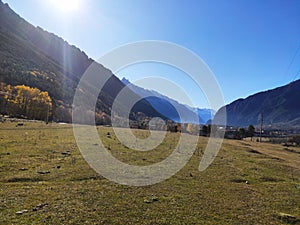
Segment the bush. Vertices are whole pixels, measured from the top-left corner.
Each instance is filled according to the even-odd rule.
[[[294,135],[296,136],[292,136],[289,141],[296,144],[296,145],[300,145],[300,135]]]

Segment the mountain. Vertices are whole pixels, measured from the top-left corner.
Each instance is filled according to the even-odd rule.
[[[199,123],[204,124],[214,116],[214,111],[207,109],[203,109],[195,108],[182,104],[181,104],[174,100],[155,91],[142,88],[135,85],[125,78],[124,77],[121,81],[137,94],[142,97],[146,99],[157,111],[166,117],[176,122],[191,123]],[[177,110],[182,114],[181,120]]]
[[[71,107],[75,91],[78,83],[82,75],[86,70],[94,61],[78,48],[70,44],[61,38],[38,27],[33,26],[18,15],[10,8],[8,4],[5,4],[0,0],[0,82],[12,85],[18,85],[22,84],[48,92],[53,101],[53,119],[57,121],[65,121],[70,122],[71,118]],[[125,86],[118,78],[111,73],[111,71],[98,64],[99,75],[110,73],[111,77],[102,90],[98,98],[97,107],[96,112],[109,118],[110,116],[110,110],[116,96]],[[151,117],[161,115],[145,100],[140,100],[132,110],[133,114],[139,112]],[[127,107],[121,102],[119,102],[120,107]]]
[[[256,125],[260,124],[262,115],[264,125],[276,127],[293,127],[297,126],[300,127],[300,103],[299,99],[300,93],[300,80],[297,80],[288,84],[284,86],[252,95],[244,99],[239,99],[227,105],[219,110],[214,118],[217,119],[220,114],[221,110],[226,110],[227,114],[227,125],[234,126],[247,126],[251,124]]]
[[[185,105],[187,108],[193,111],[197,114],[198,114],[199,118],[201,118],[204,124],[208,124],[213,118],[216,112],[214,111],[216,110],[204,108],[196,108]]]

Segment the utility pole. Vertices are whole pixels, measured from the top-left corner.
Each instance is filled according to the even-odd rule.
[[[261,121],[260,126],[260,142],[262,142],[262,136],[263,128],[262,130],[263,126],[263,113],[261,113],[261,119],[260,123]]]

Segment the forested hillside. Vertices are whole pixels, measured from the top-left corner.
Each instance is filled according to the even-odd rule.
[[[281,87],[266,91],[255,94],[244,99],[239,99],[227,105],[220,110],[226,110],[227,114],[227,124],[232,126],[247,126],[251,124],[256,125],[261,123],[261,120],[264,125],[282,127],[289,128],[296,127],[300,127],[300,103],[299,99],[300,93],[300,80],[298,80]],[[219,114],[217,112],[216,117],[217,118]]]
[[[23,19],[0,0],[0,81],[6,85],[13,85],[11,86],[24,85],[44,91],[48,92],[53,102],[53,117],[54,121],[60,121],[71,122],[71,107],[76,86],[84,72],[94,61],[87,56],[84,52],[54,34],[48,32],[39,27],[35,27]],[[110,79],[100,93],[97,104],[96,117],[103,118],[107,118],[99,123],[110,123],[110,109],[115,98],[124,85],[119,79],[112,74]],[[133,115],[139,111],[147,116],[160,116],[146,100],[141,100],[133,110]],[[101,79],[101,73],[112,73],[108,70],[99,64],[99,75]],[[118,104],[122,107],[122,103]]]

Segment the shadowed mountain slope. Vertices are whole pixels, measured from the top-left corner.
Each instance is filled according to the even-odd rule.
[[[137,94],[143,97],[160,113],[166,117],[172,120],[177,122],[188,123],[196,123],[206,124],[210,120],[211,120],[214,114],[214,111],[207,109],[201,109],[188,106],[180,103],[172,99],[157,92],[152,90],[148,90],[137,86],[131,83],[125,77],[121,81]],[[182,117],[181,119],[177,111],[181,112]]]
[[[70,44],[61,38],[38,27],[33,26],[18,15],[7,5],[0,0],[0,82],[12,85],[17,85],[24,84],[31,87],[36,87],[43,91],[47,91],[53,100],[54,104],[53,113],[54,120],[70,122],[71,112],[71,106],[77,85],[81,77],[86,70],[94,61],[78,48]],[[96,111],[109,118],[110,116],[110,110],[116,96],[125,85],[105,67],[99,65],[99,79],[101,79],[101,74],[110,73],[111,77],[102,90],[98,99]],[[140,100],[132,110],[134,112],[141,112],[147,116],[161,116],[146,100]],[[118,103],[120,107],[127,107],[121,103]]]
[[[263,124],[266,125],[286,127],[300,126],[300,102],[299,98],[300,94],[300,80],[298,80],[287,84],[287,85],[270,90],[258,93],[250,96],[245,99],[239,99],[227,105],[226,104],[227,120],[227,124],[235,126],[247,126],[251,124],[256,125],[260,123],[261,119],[261,115],[263,115]],[[217,118],[221,110],[226,110],[223,106],[216,115],[216,119]]]

